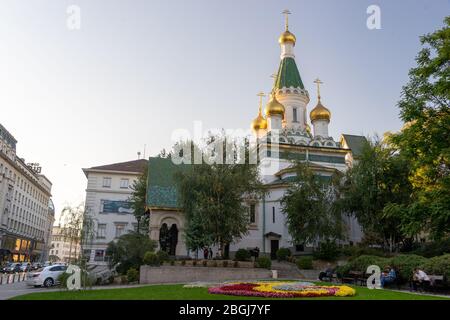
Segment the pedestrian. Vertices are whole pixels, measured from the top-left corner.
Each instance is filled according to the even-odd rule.
[[[213,252],[211,246],[209,249],[209,259],[212,259],[213,257]]]
[[[207,247],[204,247],[203,251],[204,257],[204,259],[208,259],[208,256],[209,252]]]

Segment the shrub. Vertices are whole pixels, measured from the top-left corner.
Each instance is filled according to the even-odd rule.
[[[438,256],[429,259],[420,266],[427,274],[443,275],[447,278],[447,282],[450,278],[450,254],[444,254],[446,255]]]
[[[212,266],[213,267],[217,267],[218,265],[217,261],[213,261]]]
[[[339,275],[343,275],[348,274],[349,271],[355,271],[366,272],[368,266],[373,265],[378,265],[382,269],[390,263],[390,259],[382,257],[366,255],[362,255],[351,260],[344,265],[338,268],[337,272]]]
[[[202,263],[203,266],[206,267],[207,267],[207,260],[203,260]]]
[[[170,261],[170,265],[173,266],[175,265],[175,260],[171,259]]]
[[[166,262],[170,260],[170,258],[169,254],[165,251],[160,250],[156,253],[161,263],[162,262]]]
[[[312,257],[310,257],[304,256],[306,257],[301,257],[297,259],[296,263],[298,268],[301,269],[313,269],[313,261]]]
[[[193,260],[192,265],[195,266],[197,265],[197,260]]]
[[[95,279],[92,279],[89,275],[85,270],[81,270],[81,287],[93,287],[91,286],[95,283]],[[67,281],[71,274],[64,272],[58,278],[60,288],[61,287],[67,289]]]
[[[224,267],[228,267],[228,262],[229,261],[225,260],[222,262],[222,266]]]
[[[248,250],[244,249],[240,248],[242,249],[238,249],[235,254],[235,260],[238,261],[246,261],[250,260],[251,256],[250,252]]]
[[[238,268],[239,266],[239,262],[238,261],[234,261],[233,266],[234,268]]]
[[[384,251],[380,249],[367,247],[353,246],[344,246],[344,247],[340,249],[340,253],[345,256],[352,257],[357,257],[363,255],[369,255],[374,256],[385,257],[386,255]]]
[[[276,255],[278,261],[286,261],[291,255],[291,251],[287,248],[281,248],[277,250]]]
[[[134,268],[130,268],[127,272],[126,276],[129,283],[138,281],[139,279],[139,272]]]
[[[263,255],[262,257],[258,257],[256,260],[256,267],[259,268],[263,268],[270,269],[271,267],[271,259],[268,257],[264,257]]]
[[[449,238],[438,241],[435,241],[423,244],[417,249],[413,252],[415,254],[424,256],[429,258],[442,255],[449,253],[450,253],[450,238]]]
[[[428,260],[421,256],[410,254],[403,254],[397,256],[390,259],[390,265],[397,271],[398,275],[397,275],[401,280],[405,281],[410,279],[412,275],[414,268],[418,267],[424,264]],[[381,265],[380,268],[384,268]]]
[[[186,261],[184,260],[182,260],[181,263],[182,266],[185,266],[186,265]]]
[[[152,252],[146,252],[143,259],[144,264],[151,266],[160,266],[161,264],[161,260],[160,260],[158,255]]]
[[[330,261],[334,261],[339,255],[340,254],[339,249],[336,243],[331,241],[327,241],[321,243],[318,250],[313,253],[314,258],[317,259],[325,260]]]

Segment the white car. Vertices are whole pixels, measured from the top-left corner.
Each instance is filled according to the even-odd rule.
[[[58,283],[58,278],[61,274],[65,272],[68,266],[60,265],[52,265],[43,268],[43,269],[33,272],[29,273],[27,279],[26,283],[31,286],[40,287],[38,286],[50,287]]]

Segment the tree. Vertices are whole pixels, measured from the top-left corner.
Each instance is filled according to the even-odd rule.
[[[334,204],[336,199],[338,189],[336,185],[340,179],[337,175],[332,177],[331,181],[327,182],[323,180],[313,172],[307,163],[298,162],[292,167],[296,174],[294,179],[284,195],[280,200],[282,211],[286,216],[286,220],[289,232],[294,243],[303,243],[307,242],[314,243],[318,240],[334,240],[343,238],[343,222],[341,212],[335,209]]]
[[[130,204],[137,221],[137,232],[139,233],[148,234],[149,230],[149,222],[150,218],[148,213],[146,211],[146,199],[147,185],[148,167],[146,166],[143,173],[134,181],[131,187],[133,191],[129,199]]]
[[[135,232],[122,235],[115,241],[110,241],[106,250],[106,254],[109,258],[110,267],[117,265],[117,271],[122,274],[124,274],[131,268],[139,269],[139,266],[143,264],[143,260],[145,253],[149,251],[152,252],[156,248],[156,244],[154,241],[150,240],[148,236]]]
[[[408,176],[413,188],[410,202],[405,211],[400,211],[396,213],[402,221],[402,227],[407,233],[423,231],[430,233],[436,239],[441,238],[450,233],[450,107],[450,17],[446,17],[443,28],[421,37],[422,49],[416,58],[417,66],[409,71],[409,83],[403,87],[401,99],[398,104],[402,120],[406,123],[401,132],[392,136],[392,141],[396,144],[403,156],[410,160],[410,170]]]
[[[64,242],[69,242],[69,262],[77,260],[80,254],[78,251],[82,238],[82,234],[84,215],[84,204],[81,204],[76,207],[67,206],[62,210],[60,218],[60,224],[61,230],[60,234],[63,238]]]
[[[375,137],[374,141],[369,141],[363,146],[361,156],[351,169],[347,171],[341,187],[340,195],[337,205],[340,211],[350,213],[356,216],[365,233],[379,236],[383,239],[384,245],[389,247],[391,251],[398,242],[405,240],[405,235],[401,229],[401,220],[389,213],[392,208],[402,209],[409,201],[411,186],[408,180],[408,161],[389,143],[389,139],[381,140]]]
[[[219,251],[223,257],[226,245],[240,238],[247,233],[249,224],[248,211],[245,202],[247,198],[257,197],[262,191],[262,185],[259,180],[257,165],[242,160],[241,156],[228,150],[244,150],[244,160],[249,158],[249,149],[247,140],[242,144],[236,140],[219,135],[213,136],[211,135],[206,143],[210,146],[214,144],[217,148],[213,150],[203,150],[204,155],[208,154],[220,161],[197,164],[191,165],[190,169],[179,173],[177,177],[179,194],[186,220],[186,240],[191,249],[198,249],[203,242],[208,245],[213,243],[219,245]],[[199,150],[199,147],[192,144],[192,150]]]

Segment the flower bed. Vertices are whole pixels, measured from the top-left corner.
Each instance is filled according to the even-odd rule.
[[[241,296],[280,298],[311,297],[336,296],[351,296],[355,295],[355,291],[353,288],[346,286],[321,286],[306,282],[267,282],[250,282],[230,283],[215,287],[209,288],[208,291],[211,294],[219,294]]]

